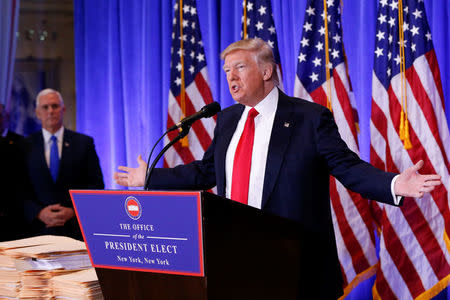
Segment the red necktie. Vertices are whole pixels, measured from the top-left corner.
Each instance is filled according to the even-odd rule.
[[[239,141],[235,154],[233,168],[231,192],[231,199],[246,204],[248,203],[248,197],[250,173],[255,129],[254,118],[259,114],[253,107],[249,112],[247,118],[244,129]]]

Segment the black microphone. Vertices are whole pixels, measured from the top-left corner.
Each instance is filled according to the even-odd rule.
[[[213,102],[211,103],[206,105],[199,111],[189,116],[184,118],[179,122],[170,128],[169,128],[167,132],[169,132],[184,126],[190,126],[196,121],[203,118],[208,118],[213,116],[222,110],[221,109],[219,102]]]
[[[158,161],[162,156],[170,147],[188,134],[190,130],[190,126],[196,121],[202,118],[207,118],[213,116],[218,113],[221,109],[219,102],[213,102],[204,106],[200,111],[182,119],[181,121],[167,130],[159,139],[154,145],[148,158],[146,176],[145,180],[144,189],[147,190],[150,182],[151,175]],[[181,127],[182,131],[172,140],[166,145],[154,160],[150,167],[150,162],[153,151],[161,139],[170,132]]]

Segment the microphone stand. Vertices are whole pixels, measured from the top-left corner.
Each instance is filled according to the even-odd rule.
[[[190,125],[185,125],[181,127],[182,129],[180,133],[164,147],[154,160],[150,168],[147,169],[146,177],[144,186],[144,190],[148,190],[149,185],[151,176],[156,165],[156,164],[162,156],[170,147],[181,139],[185,137],[189,132],[191,127]]]

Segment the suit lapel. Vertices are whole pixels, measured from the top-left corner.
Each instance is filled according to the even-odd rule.
[[[226,177],[225,176],[225,166],[226,154],[232,137],[236,129],[238,123],[240,119],[245,107],[242,105],[237,105],[230,107],[230,113],[224,113],[221,122],[223,128],[219,128],[218,132],[220,132],[220,138],[217,139],[216,151],[215,155],[217,176],[217,183],[218,195],[225,196]]]
[[[279,98],[277,110],[276,112],[270,140],[266,164],[262,201],[261,208],[264,208],[274,187],[278,177],[279,172],[285,157],[285,152],[289,145],[295,122],[292,115],[291,104],[286,95],[279,91]]]

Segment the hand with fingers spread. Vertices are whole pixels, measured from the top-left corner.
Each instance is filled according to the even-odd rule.
[[[115,182],[120,185],[124,186],[133,187],[137,187],[145,185],[145,179],[147,167],[147,164],[142,158],[140,154],[137,159],[138,163],[138,167],[134,168],[123,166],[119,166],[118,169],[124,172],[115,172],[113,177]]]
[[[437,186],[441,184],[441,176],[436,174],[428,175],[422,175],[417,172],[422,168],[424,164],[423,160],[421,160],[413,166],[407,169],[400,174],[395,183],[394,191],[396,195],[400,196],[411,197],[422,197],[426,193],[431,192]]]

